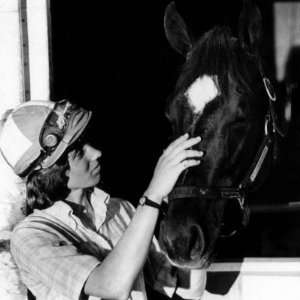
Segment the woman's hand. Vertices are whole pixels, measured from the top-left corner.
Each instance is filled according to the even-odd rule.
[[[187,149],[200,142],[201,138],[200,137],[192,138],[188,139],[188,134],[185,134],[174,141],[168,146],[159,159],[155,168],[153,177],[147,189],[144,194],[152,200],[160,204],[163,198],[169,194],[173,188],[178,178],[182,171],[190,167],[198,165],[200,163],[200,159],[203,155],[202,151]]]

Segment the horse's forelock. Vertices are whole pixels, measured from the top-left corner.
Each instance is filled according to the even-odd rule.
[[[247,82],[247,78],[244,78],[246,73],[238,71],[246,64],[244,59],[247,53],[241,48],[237,39],[233,37],[229,28],[225,27],[215,27],[206,33],[205,33],[194,46],[190,55],[183,67],[181,74],[177,82],[176,89],[177,92],[186,90],[197,78],[204,75],[217,76],[222,94],[228,94],[228,75],[229,73],[234,80],[248,88]]]
[[[199,78],[209,76],[217,78],[219,93],[223,95],[223,99],[230,98],[230,87],[234,86],[244,91],[251,91],[249,80],[250,76],[248,68],[249,62],[252,58],[240,45],[237,38],[233,37],[229,28],[225,27],[215,27],[205,33],[193,47],[191,54],[184,65],[175,89],[175,97],[169,103],[167,107],[167,116],[175,129],[176,133],[175,135],[180,134],[185,131],[188,127],[187,123],[192,120],[193,110],[187,103],[188,99],[184,95],[194,82]]]

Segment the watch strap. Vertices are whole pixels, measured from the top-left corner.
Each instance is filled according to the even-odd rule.
[[[161,205],[156,202],[153,201],[146,196],[144,196],[146,195],[142,196],[140,202],[141,205],[145,205],[150,206],[154,208],[157,208],[159,211],[161,207]],[[145,201],[141,201],[143,198],[144,200]]]

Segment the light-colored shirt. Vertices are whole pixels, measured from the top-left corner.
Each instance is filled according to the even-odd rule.
[[[15,227],[11,241],[11,251],[20,271],[22,280],[38,300],[67,300],[100,299],[93,297],[87,297],[83,292],[84,284],[91,273],[114,247],[126,229],[135,211],[134,207],[128,202],[113,198],[101,190],[95,189],[91,196],[91,204],[95,213],[94,228],[86,225],[76,214],[73,207],[70,203],[62,201],[57,202],[49,208],[36,211]],[[151,284],[158,290],[172,296],[175,292],[187,299],[199,299],[205,287],[206,275],[204,271],[195,271],[196,277],[191,274],[192,286],[188,289],[176,288],[176,276],[172,275],[172,267],[160,251],[158,243],[155,239],[150,250],[147,264],[151,274]],[[134,300],[143,300],[147,299],[143,272],[141,271],[133,287],[130,298]]]

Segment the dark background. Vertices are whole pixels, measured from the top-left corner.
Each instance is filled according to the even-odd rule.
[[[68,1],[51,1],[52,29],[52,85],[51,96],[54,100],[69,98],[94,110],[94,121],[92,133],[94,139],[93,143],[103,151],[103,184],[113,193],[135,201],[147,186],[157,159],[166,145],[170,134],[170,127],[164,115],[165,102],[173,87],[181,66],[184,60],[170,48],[164,34],[163,23],[164,9],[170,1],[165,0],[155,1],[91,1],[84,5],[80,2]],[[217,23],[230,25],[234,30],[241,6],[241,1],[183,1],[176,1],[177,8],[195,36],[207,30]],[[270,69],[273,70],[272,12],[271,1],[261,1],[260,6],[264,13],[265,29],[269,33],[265,36],[271,41],[266,44]]]
[[[91,134],[94,138],[93,143],[103,151],[102,167],[103,183],[105,188],[114,195],[121,196],[135,203],[146,188],[151,177],[154,166],[158,158],[166,144],[169,133],[169,125],[164,116],[165,100],[174,83],[176,65],[173,60],[180,59],[170,50],[164,37],[163,26],[163,14],[167,1],[141,1],[136,3],[129,1],[116,2],[102,1],[93,1],[86,5],[72,1],[52,1],[51,9],[52,15],[53,80],[52,85],[52,99],[70,98],[94,110],[94,116]]]
[[[156,161],[168,143],[171,133],[169,124],[164,114],[166,100],[174,85],[184,59],[172,50],[164,35],[163,23],[164,9],[170,1],[165,0],[153,1],[90,1],[86,4],[69,0],[63,1],[51,1],[52,43],[52,70],[51,99],[56,100],[68,98],[95,111],[91,127],[90,136],[95,146],[103,151],[102,168],[103,187],[112,194],[130,200],[134,205],[149,183]],[[248,230],[246,245],[252,244],[251,251],[246,255],[277,255],[282,256],[300,254],[300,246],[297,241],[298,230],[288,239],[291,229],[299,229],[297,208],[291,213],[259,214],[253,217]],[[299,127],[297,117],[298,103],[294,100],[294,118],[290,125],[290,133],[283,143],[281,166],[270,177],[268,189],[261,202],[286,202],[299,200],[298,188],[300,183],[298,173],[300,165],[297,153],[300,147]],[[185,20],[192,33],[196,36],[216,25],[228,24],[235,33],[242,0],[213,1],[176,0],[176,5],[179,12]],[[273,0],[257,0],[256,2],[262,12],[264,29],[264,47],[263,56],[267,64],[267,72],[271,78],[275,80],[275,68],[273,18]],[[297,81],[299,77],[294,71],[299,64],[298,53],[295,48],[295,60],[290,62],[290,72]],[[263,243],[262,240],[270,240],[269,244]],[[294,92],[293,97],[298,98]]]

